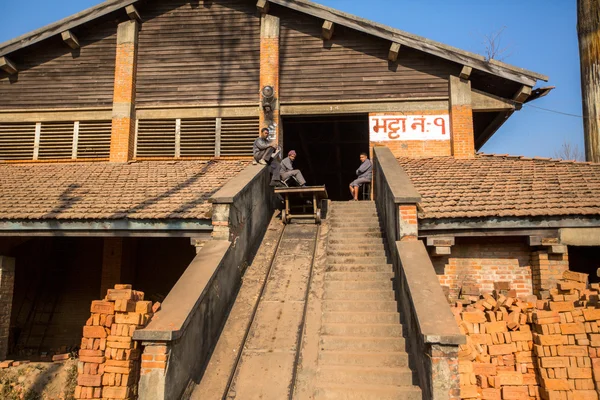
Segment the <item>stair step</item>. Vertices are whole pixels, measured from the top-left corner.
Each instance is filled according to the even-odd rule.
[[[325,300],[324,299],[323,306],[324,311],[360,312],[397,312],[397,303],[394,301],[369,301]]]
[[[396,312],[325,312],[323,315],[323,323],[337,323],[360,324],[395,324],[400,322],[400,315]]]
[[[379,367],[408,367],[408,354],[405,352],[387,352],[383,353],[353,352],[325,351],[319,353],[319,365],[356,366]]]
[[[332,233],[343,233],[350,232],[354,233],[355,232],[359,233],[374,232],[381,232],[382,230],[379,225],[379,224],[374,225],[376,226],[364,226],[360,227],[350,226],[333,226],[331,230]]]
[[[317,378],[317,382],[340,384],[351,382],[355,384],[383,385],[398,386],[411,386],[413,383],[412,371],[408,368],[404,367],[388,368],[381,367],[379,368],[373,368],[357,366],[320,366]]]
[[[399,323],[395,324],[355,324],[333,323],[325,323],[322,328],[322,335],[353,337],[384,337],[395,338],[402,337],[402,327]]]
[[[331,264],[326,267],[326,271],[352,272],[379,272],[384,273],[392,271],[393,267],[389,264],[378,264],[364,265],[342,264]]]
[[[324,335],[320,337],[320,346],[322,351],[338,351],[361,352],[373,352],[377,353],[388,352],[403,352],[406,350],[405,345],[405,339],[402,337],[395,338],[369,337],[349,337]]]
[[[326,272],[324,277],[325,281],[386,281],[390,281],[394,278],[394,274],[392,271],[383,273],[381,272],[339,272],[334,271],[330,272]]]
[[[329,291],[325,291],[324,295],[324,299],[329,300],[356,300],[368,300],[373,301],[377,300],[384,301],[395,301],[395,296],[394,291],[390,290],[333,290]]]
[[[327,385],[321,384],[316,390],[314,399],[317,400],[422,400],[422,396],[421,389],[416,386],[405,386],[401,387],[382,385]]]
[[[371,249],[366,248],[362,249],[355,249],[357,248],[351,249],[349,248],[345,250],[336,250],[328,248],[327,252],[328,256],[341,257],[385,257],[387,256],[386,252],[383,248],[379,249],[375,249],[371,248]]]
[[[362,257],[340,256],[342,257],[334,256],[327,256],[327,264],[358,264],[362,265],[375,264],[388,264],[387,257],[383,256],[376,257],[376,256],[371,257],[371,256]]]
[[[365,238],[350,241],[346,238],[333,239],[330,235],[327,239],[327,246],[333,248],[345,248],[350,247],[357,248],[370,248],[374,246],[381,246],[378,248],[385,248],[386,241],[385,238],[363,237]]]
[[[348,241],[348,239],[352,239],[359,240],[364,239],[383,238],[382,232],[359,232],[355,230],[350,231],[346,232],[338,232],[334,230],[329,234],[331,240],[343,240]]]

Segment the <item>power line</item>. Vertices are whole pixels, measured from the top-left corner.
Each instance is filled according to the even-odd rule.
[[[525,104],[526,106],[541,110],[548,112],[554,113],[562,115],[574,117],[582,119],[590,118],[581,115],[573,114],[544,108],[528,104]]]

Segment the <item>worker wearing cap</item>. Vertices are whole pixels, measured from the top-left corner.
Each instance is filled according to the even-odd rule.
[[[281,162],[280,169],[280,175],[282,182],[290,177],[294,177],[300,186],[305,186],[306,182],[300,170],[293,168],[293,163],[297,155],[295,151],[291,150],[286,158]]]

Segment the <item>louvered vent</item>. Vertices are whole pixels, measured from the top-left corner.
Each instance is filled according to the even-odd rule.
[[[73,146],[74,122],[43,122],[41,125],[41,130],[38,159],[71,159]]]
[[[113,123],[109,120],[104,121],[80,121],[79,126],[77,144],[77,158],[109,158],[110,154],[111,124]]]
[[[252,156],[252,151],[253,143],[258,135],[259,127],[259,118],[239,118],[235,119],[222,119],[221,138],[221,156]]]
[[[181,124],[180,133],[181,137],[180,142],[180,157],[213,157],[215,154],[215,143],[216,121],[213,117],[212,119],[181,120]]]
[[[137,148],[136,157],[175,157],[175,141],[176,121],[172,119],[168,120],[139,120],[137,134]]]
[[[33,152],[35,137],[35,123],[7,123],[3,124],[0,124],[0,160],[31,160],[33,157]]]

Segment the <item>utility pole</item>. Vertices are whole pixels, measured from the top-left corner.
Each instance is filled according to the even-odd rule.
[[[580,54],[583,113],[584,119],[585,152],[587,161],[600,162],[600,0],[577,0],[577,26]]]

